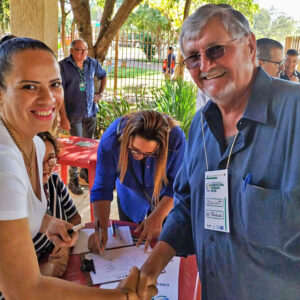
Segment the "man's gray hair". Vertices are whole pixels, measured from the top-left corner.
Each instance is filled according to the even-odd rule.
[[[180,35],[180,48],[183,55],[185,55],[183,46],[185,41],[190,40],[194,40],[198,39],[200,35],[203,28],[212,17],[217,17],[221,20],[226,31],[230,34],[231,38],[238,38],[242,37],[251,33],[250,25],[248,21],[242,13],[234,9],[230,5],[224,4],[208,4],[202,6],[196,10],[193,14],[188,17],[183,24]]]
[[[87,45],[86,41],[84,39],[78,38],[79,39],[72,40],[70,44],[70,49],[74,48],[74,47],[77,42],[81,42]]]

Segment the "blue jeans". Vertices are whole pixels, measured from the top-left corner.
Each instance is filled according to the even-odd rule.
[[[96,116],[92,116],[94,117],[86,118],[72,118],[74,117],[69,118],[70,126],[70,133],[72,136],[76,136],[88,138],[92,138],[94,137],[94,133],[96,126]],[[78,173],[78,168],[76,167],[71,166],[69,169],[70,181],[74,180],[74,179],[78,178],[79,172]],[[86,169],[83,170],[87,171]]]

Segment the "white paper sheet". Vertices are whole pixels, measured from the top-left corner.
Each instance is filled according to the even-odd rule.
[[[144,251],[144,247],[143,245],[137,248],[136,246],[119,248],[115,249],[108,250],[102,255],[91,253],[86,254],[84,258],[93,260],[96,273],[90,273],[93,284],[99,284],[111,282],[120,280],[124,278],[128,275],[130,268],[133,266],[141,267],[143,263],[144,263],[148,256],[149,252],[145,253]]]
[[[178,300],[178,284],[179,272],[180,258],[178,257],[174,257],[170,262],[165,269],[165,272],[161,274],[158,278],[157,286],[158,290],[158,294],[151,299],[156,300]],[[108,289],[113,289],[117,287],[119,283],[120,282],[114,282],[112,283],[103,284],[102,283],[101,288]]]
[[[133,245],[133,242],[129,226],[121,226],[117,228],[117,233],[116,237],[114,237],[110,229],[108,229],[108,240],[106,248],[108,249],[120,247]],[[75,246],[72,253],[74,254],[78,254],[88,252],[88,239],[90,235],[94,232],[94,229],[81,229],[79,233],[79,237]]]

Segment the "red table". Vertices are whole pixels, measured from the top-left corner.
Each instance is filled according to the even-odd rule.
[[[200,300],[200,285],[197,276],[198,273],[195,255],[185,258],[181,258],[179,271],[178,300]],[[79,283],[77,284],[87,285],[86,277],[84,273],[80,271],[81,262],[80,255],[74,254],[69,256],[70,257],[66,272],[64,275],[63,279],[74,282]],[[118,226],[122,226],[129,225],[133,236],[137,235],[132,231],[136,228],[136,224],[120,221],[114,221]],[[92,223],[85,225],[90,228],[93,227]],[[99,288],[99,285],[95,286]]]
[[[59,138],[58,141],[63,147],[60,154],[58,163],[61,165],[61,177],[64,183],[67,184],[67,166],[73,166],[83,168],[87,168],[89,177],[89,190],[91,191],[94,182],[95,176],[97,156],[97,151],[99,143],[99,140],[78,137],[74,136],[71,136],[66,138]],[[86,146],[81,146],[76,143],[81,142],[86,142],[94,144],[88,147]],[[93,217],[92,206],[91,209],[91,219],[93,222]]]

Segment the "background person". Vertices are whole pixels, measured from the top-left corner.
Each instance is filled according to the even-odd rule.
[[[67,221],[72,224],[76,225],[81,223],[81,217],[71,197],[70,196],[66,187],[58,174],[53,172],[58,160],[59,152],[57,141],[55,137],[48,132],[42,132],[37,135],[44,141],[46,149],[43,164],[43,183],[47,201],[47,213],[54,217]],[[65,271],[68,263],[70,248],[64,247],[63,248],[55,247],[53,243],[42,233],[38,233],[33,240],[35,249],[40,262],[40,270],[43,275],[61,277]]]
[[[225,4],[208,4],[201,7],[193,14],[186,19],[181,29],[180,42],[186,65],[194,81],[211,99],[206,106],[196,113],[190,128],[185,155],[174,184],[174,208],[168,216],[158,242],[141,269],[139,284],[139,293],[144,300],[143,288],[156,282],[158,275],[174,254],[187,255],[196,253],[199,275],[201,282],[201,299],[206,300],[271,300],[275,299],[296,300],[300,294],[300,208],[299,204],[300,190],[300,125],[299,121],[300,109],[300,85],[281,80],[267,75],[263,69],[257,65],[256,48],[256,41],[246,18],[238,11]]]
[[[47,202],[43,189],[42,172],[42,164],[45,150],[45,146],[41,139],[35,136],[38,132],[47,131],[50,127],[63,101],[63,92],[59,66],[52,50],[40,41],[24,38],[16,38],[1,44],[0,49],[0,109],[1,113],[0,130],[0,272],[0,289],[7,299],[52,299],[104,299],[137,300],[136,290],[138,271],[135,267],[122,286],[127,289],[108,290],[85,287],[53,277],[41,276],[32,238],[39,232],[44,232],[58,247],[73,246],[79,233],[68,234],[66,229],[71,229],[73,225],[64,221],[45,214]]]
[[[261,38],[256,41],[257,47],[257,55],[259,66],[263,67],[266,72],[271,76],[275,77],[279,77],[280,73],[283,69],[283,47],[281,43],[275,40],[268,38]]]
[[[298,82],[300,81],[300,74],[296,69],[298,62],[298,58],[299,54],[297,50],[293,49],[288,49],[285,55],[284,64],[284,71],[281,73],[280,78],[282,79]]]
[[[81,39],[76,39],[71,42],[70,47],[70,56],[60,61],[61,74],[64,91],[64,100],[65,104],[61,109],[60,113],[61,119],[61,126],[63,129],[70,130],[70,135],[88,138],[93,138],[96,126],[96,122],[98,107],[98,102],[102,96],[106,83],[106,72],[101,66],[99,62],[95,59],[87,56],[88,52],[88,48],[86,42]],[[78,167],[70,167],[69,172],[70,178],[68,187],[74,194],[79,195],[83,193],[83,192],[78,182]],[[88,169],[81,169],[80,176],[88,182]],[[99,91],[95,93],[94,80],[95,77],[101,81]]]
[[[102,135],[97,155],[96,178],[91,193],[91,200],[93,207],[96,231],[102,230],[102,248],[99,242],[99,236],[96,232],[89,238],[89,248],[95,252],[103,252],[107,242],[107,228],[111,203],[113,199],[113,191],[116,185],[118,197],[118,207],[120,220],[141,223],[136,230],[141,232],[139,243],[146,238],[146,249],[152,239],[158,237],[164,220],[173,206],[173,183],[184,154],[185,144],[185,135],[172,118],[158,112],[149,110],[134,112],[114,121]],[[101,227],[98,228],[98,221]]]
[[[166,80],[167,79],[171,79],[174,73],[175,65],[176,60],[175,55],[173,52],[173,48],[171,45],[168,49],[167,58],[167,67],[165,72],[164,72]]]

